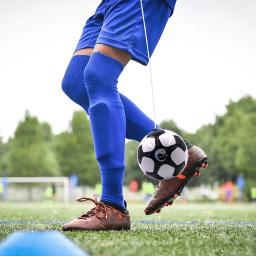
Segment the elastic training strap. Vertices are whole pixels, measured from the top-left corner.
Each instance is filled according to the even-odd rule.
[[[155,97],[153,79],[152,71],[151,60],[150,61],[151,57],[149,47],[148,37],[146,24],[145,19],[143,4],[143,0],[140,0],[141,11],[142,15],[144,31],[145,35],[145,40],[147,51],[148,62],[149,68],[150,79],[151,85],[152,103],[153,114],[154,128],[157,128],[156,119]]]

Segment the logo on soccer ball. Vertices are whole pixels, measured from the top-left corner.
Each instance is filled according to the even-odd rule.
[[[187,163],[188,157],[188,151],[185,143],[181,137],[177,134],[171,131],[159,129],[155,129],[150,133],[144,137],[140,144],[138,149],[137,156],[138,163],[143,173],[153,179],[160,180],[164,180],[169,179],[177,175],[183,171]]]
[[[155,155],[155,159],[160,162],[164,162],[166,160],[167,154],[166,150],[162,148],[157,150],[156,149]]]

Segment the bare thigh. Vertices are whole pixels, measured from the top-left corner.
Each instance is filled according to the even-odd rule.
[[[94,50],[93,48],[89,48],[81,49],[75,52],[74,55],[86,55],[90,56],[93,52],[100,52],[103,54],[113,58],[120,62],[124,66],[128,65],[127,64],[131,59],[132,58],[130,54],[124,51],[107,45],[101,44],[96,44]]]
[[[90,56],[92,53],[94,49],[92,48],[84,48],[86,49],[82,49],[77,51],[73,54],[74,56],[77,55],[86,55]]]
[[[94,50],[94,52],[100,52],[112,58],[117,60],[118,61],[124,66],[126,66],[131,59],[132,57],[130,54],[122,50],[115,48],[114,47],[102,44],[96,44]]]

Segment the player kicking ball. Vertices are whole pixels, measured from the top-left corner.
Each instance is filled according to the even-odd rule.
[[[141,111],[131,100],[119,93],[117,87],[118,79],[127,63],[132,59],[144,65],[148,64],[148,59],[140,0],[102,0],[94,15],[89,18],[84,28],[80,39],[64,76],[62,84],[62,88],[68,97],[82,107],[89,116],[90,120],[95,152],[101,174],[102,188],[102,193],[100,201],[85,197],[78,200],[80,202],[91,201],[96,205],[92,210],[67,223],[62,227],[63,231],[86,230],[130,230],[130,218],[123,195],[123,184],[125,168],[125,138],[140,141],[155,128],[154,122]],[[186,142],[189,156],[187,165],[184,171],[178,176],[169,180],[160,181],[154,195],[145,210],[145,214],[152,214],[160,211],[162,207],[172,203],[172,202],[191,178],[198,173],[199,169],[205,166],[207,161],[206,155],[201,149]],[[143,0],[143,5],[148,34],[148,39],[150,55],[152,54],[160,38],[168,20],[173,12],[176,0]]]

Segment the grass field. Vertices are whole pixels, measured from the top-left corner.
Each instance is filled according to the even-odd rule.
[[[109,255],[113,256],[118,255],[256,255],[256,205],[250,204],[236,204],[232,205],[216,204],[194,204],[176,205],[166,208],[159,214],[152,216],[145,216],[143,212],[144,205],[130,205],[129,209],[132,217],[132,230],[127,232],[116,231],[106,232],[70,232],[64,234],[83,249],[92,255]],[[78,216],[83,212],[87,210],[89,206],[74,204],[67,205],[51,203],[33,204],[12,204],[6,203],[0,205],[0,240],[4,239],[10,233],[21,230],[26,231],[31,230],[35,231],[54,230],[61,230],[61,224],[70,219]]]

